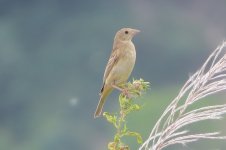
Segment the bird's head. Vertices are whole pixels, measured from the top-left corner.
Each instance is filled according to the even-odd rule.
[[[119,40],[124,41],[128,41],[132,40],[132,39],[136,34],[140,32],[139,30],[130,28],[123,28],[121,29],[117,32],[115,36],[115,41],[116,39]]]

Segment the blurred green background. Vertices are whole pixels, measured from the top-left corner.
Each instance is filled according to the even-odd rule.
[[[151,83],[151,90],[143,97],[145,106],[142,111],[129,117],[130,128],[143,134],[145,140],[154,124],[164,109],[176,95],[178,91],[190,74],[196,71],[216,46],[225,39],[226,31],[226,0],[210,1],[195,0],[183,1],[179,0],[165,1],[149,0],[131,0],[117,1],[95,0],[91,1],[83,0],[0,0],[0,150],[105,150],[108,142],[112,140],[114,132],[112,127],[103,118],[93,119],[93,114],[99,99],[98,94],[102,84],[102,78],[105,66],[110,53],[115,32],[122,27],[132,27],[142,30],[134,39],[137,50],[137,62],[132,77],[137,78],[143,78]],[[225,141],[202,141],[197,143],[166,148],[168,150],[183,149],[187,150],[196,149],[225,149],[226,145]],[[211,131],[220,130],[226,134],[225,119],[218,122],[204,123],[193,128],[196,130],[207,129]],[[118,110],[117,96],[118,92],[114,92],[109,98],[103,110],[111,112]],[[212,97],[207,101],[202,101],[201,103],[225,102],[225,94],[221,93],[219,97]],[[137,149],[135,138],[128,140],[133,145],[133,149]]]

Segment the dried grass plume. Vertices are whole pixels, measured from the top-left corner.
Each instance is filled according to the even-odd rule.
[[[169,105],[165,110],[162,115],[157,122],[151,132],[149,137],[142,145],[138,150],[160,150],[171,145],[178,144],[184,144],[196,141],[202,139],[226,139],[226,136],[222,136],[219,132],[203,133],[191,133],[185,126],[198,122],[206,120],[214,120],[222,118],[226,111],[226,104],[206,106],[194,109],[195,110],[188,110],[187,108],[191,105],[200,100],[210,95],[215,94],[226,89],[226,42],[224,41],[221,45],[217,47],[207,59],[201,68],[195,73],[191,76],[181,89],[179,93],[173,101]]]

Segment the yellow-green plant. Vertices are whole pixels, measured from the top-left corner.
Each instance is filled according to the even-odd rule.
[[[146,82],[142,79],[137,80],[133,80],[133,83],[129,82],[124,85],[121,86],[123,90],[119,96],[119,99],[120,109],[118,113],[114,113],[104,112],[103,116],[107,119],[107,121],[113,125],[116,129],[116,131],[113,142],[109,142],[108,146],[108,150],[130,150],[129,146],[122,142],[122,138],[125,136],[132,136],[136,137],[138,144],[142,143],[142,138],[140,134],[141,133],[130,131],[127,127],[127,123],[126,118],[129,113],[140,110],[142,108],[140,104],[139,105],[137,99],[140,97],[142,92],[146,91],[149,87],[149,82]]]

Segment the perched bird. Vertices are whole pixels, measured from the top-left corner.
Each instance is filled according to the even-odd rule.
[[[140,31],[135,29],[129,28],[121,28],[116,34],[114,39],[113,48],[105,70],[103,80],[103,84],[102,88],[100,92],[100,99],[94,115],[94,119],[95,118],[101,115],[102,109],[107,97],[112,91],[114,88],[119,90],[122,91],[121,87],[120,89],[120,85],[121,85],[127,81],[134,67],[136,58],[136,52],[135,47],[132,41],[132,39],[136,34],[140,32]]]

